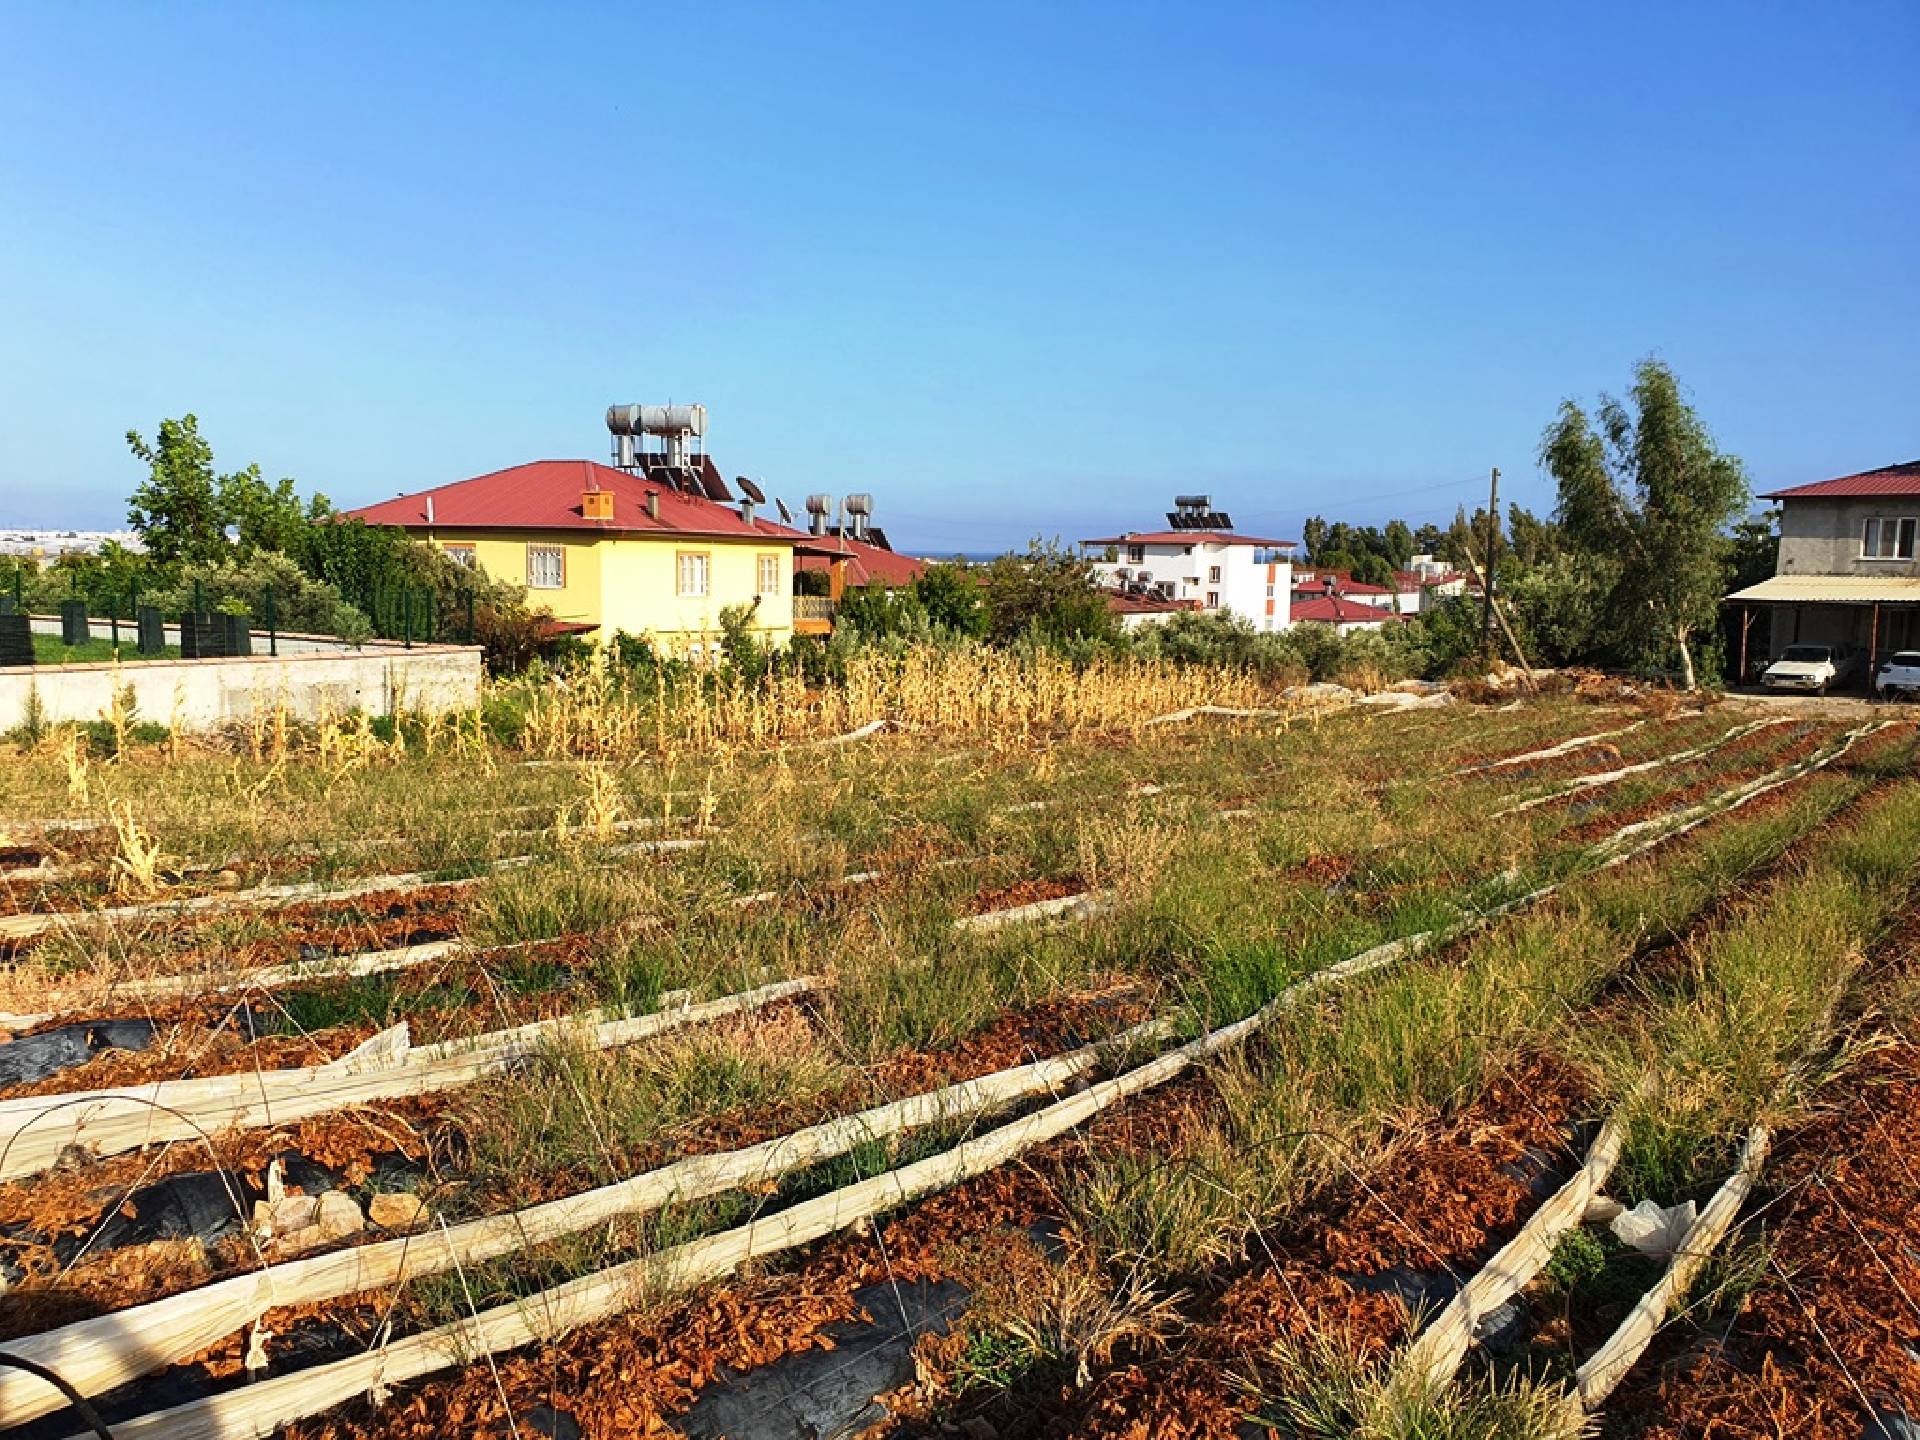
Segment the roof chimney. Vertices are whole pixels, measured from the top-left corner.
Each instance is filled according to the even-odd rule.
[[[754,502],[747,498],[742,498],[739,503],[739,512],[742,522],[750,527],[754,524]]]
[[[660,499],[658,490],[648,489],[645,493],[645,503],[647,515],[651,521],[658,522],[660,518]]]
[[[614,497],[613,492],[600,489],[597,483],[590,481],[588,487],[582,493],[581,513],[584,519],[611,521],[614,517]]]

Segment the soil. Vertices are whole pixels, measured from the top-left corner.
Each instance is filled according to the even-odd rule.
[[[1403,1340],[1415,1305],[1439,1303],[1525,1221],[1551,1177],[1546,1162],[1570,1168],[1575,1150],[1570,1133],[1587,1104],[1580,1082],[1551,1060],[1529,1058],[1500,1075],[1463,1111],[1418,1130],[1381,1165],[1250,1244],[1246,1263],[1186,1279],[1188,1328],[1176,1344],[1148,1354],[1121,1358],[1084,1388],[1015,1389],[974,1407],[963,1402],[935,1410],[939,1423],[981,1419],[1005,1440],[1073,1435],[1133,1440],[1229,1440],[1248,1433],[1243,1427],[1268,1363],[1291,1342],[1336,1329],[1364,1350],[1382,1350]],[[938,1433],[932,1421],[907,1433]]]
[[[1672,790],[1662,792],[1634,806],[1585,821],[1567,833],[1570,837],[1589,843],[1606,837],[1625,825],[1668,815],[1783,767],[1808,758],[1834,737],[1834,731],[1816,731],[1798,737],[1783,749],[1773,750],[1760,759],[1703,777]],[[1791,791],[1775,791],[1742,807],[1742,814],[1756,814],[1776,796],[1786,797]]]
[[[1769,1266],[1729,1325],[1722,1321],[1710,1334],[1689,1326],[1669,1333],[1609,1403],[1607,1433],[1662,1439],[1788,1434],[1800,1440],[1849,1440],[1904,1433],[1890,1422],[1883,1430],[1868,1420],[1920,1414],[1920,1045],[1901,1037],[1868,1054],[1826,1090],[1824,1110],[1779,1141],[1748,1213],[1760,1218],[1759,1236]]]
[[[1039,879],[1023,880],[1008,886],[979,892],[966,904],[967,915],[978,915],[1016,908],[1020,906],[1084,893],[1085,885],[1077,876],[1060,879]]]
[[[142,976],[184,974],[213,965],[227,973],[358,951],[391,948],[458,936],[462,909],[472,901],[470,887],[440,885],[388,896],[372,895],[344,901],[304,903],[255,914],[271,914],[283,933],[242,945],[222,945],[215,953],[195,949],[191,942],[201,927],[233,917],[200,913],[153,917],[154,932],[137,932],[140,950],[151,950],[151,960],[141,968]],[[13,945],[12,954],[21,958],[49,937],[42,935]],[[176,950],[151,943],[160,933],[182,942]],[[63,976],[52,982],[70,987],[83,982],[83,977]],[[25,993],[25,977],[16,977]]]

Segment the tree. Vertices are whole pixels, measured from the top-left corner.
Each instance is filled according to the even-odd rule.
[[[1329,529],[1328,522],[1322,517],[1316,515],[1308,517],[1304,522],[1302,529],[1302,539],[1306,558],[1309,562],[1318,563],[1326,548]]]
[[[135,431],[127,431],[127,442],[132,453],[149,466],[149,477],[130,495],[128,522],[141,536],[149,554],[159,565],[217,562],[226,553],[225,523],[210,445],[199,435],[196,416],[190,413],[178,420],[162,420],[154,444],[150,445]]]
[[[1524,566],[1531,568],[1545,564],[1560,552],[1561,546],[1559,528],[1551,520],[1542,520],[1517,503],[1509,506],[1508,519],[1509,552]]]
[[[1728,559],[1728,575],[1724,586],[1729,591],[1743,589],[1769,578],[1776,573],[1780,534],[1781,508],[1776,506],[1738,520],[1731,529]]]
[[[1360,583],[1390,588],[1394,585],[1393,566],[1379,554],[1370,550],[1364,550],[1350,557],[1351,563],[1346,566],[1353,580]]]
[[[1393,569],[1404,570],[1410,565],[1412,557],[1416,552],[1415,538],[1413,533],[1404,521],[1395,518],[1386,524],[1383,537],[1384,555]]]
[[[1118,624],[1088,563],[1058,545],[1034,540],[1025,555],[1004,554],[989,563],[981,572],[988,610],[990,639],[1002,643],[1028,638],[1053,643],[1078,640],[1108,641],[1118,637]]]
[[[298,552],[307,526],[326,522],[332,515],[331,501],[319,493],[303,504],[291,478],[283,478],[274,486],[267,485],[257,462],[244,470],[221,478],[217,485],[222,520],[236,529],[238,546],[243,556],[263,550],[289,554]]]
[[[950,563],[928,564],[911,583],[910,588],[924,610],[929,623],[936,628],[966,638],[981,638],[987,633],[990,621],[985,593],[977,576],[965,565]]]
[[[1729,542],[1724,529],[1750,500],[1741,461],[1718,451],[1666,365],[1648,358],[1637,367],[1628,402],[1603,396],[1592,420],[1569,399],[1543,436],[1539,459],[1558,484],[1557,519],[1569,542],[1612,579],[1605,613],[1651,657],[1676,652],[1684,687],[1698,688],[1692,648],[1695,635],[1713,625],[1724,581]]]

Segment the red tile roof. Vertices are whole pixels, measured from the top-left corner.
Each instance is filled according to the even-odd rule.
[[[1186,610],[1197,610],[1201,608],[1199,600],[1175,600],[1162,597],[1130,594],[1110,590],[1106,594],[1107,609],[1117,614],[1168,614]]]
[[[750,525],[733,509],[702,496],[679,491],[659,482],[587,460],[541,460],[347,511],[349,518],[413,529],[427,528],[427,501],[432,500],[435,529],[588,531],[614,535],[676,534],[720,538],[791,540],[800,532],[757,517]],[[588,519],[582,515],[582,493],[594,488],[614,495],[612,520]],[[645,499],[649,491],[659,494],[660,519],[650,518]]]
[[[1336,594],[1357,594],[1388,595],[1396,593],[1389,588],[1336,576],[1326,576],[1323,571],[1321,578],[1304,581],[1296,581],[1293,587],[1295,594],[1327,594],[1327,580],[1332,579]]]
[[[887,586],[907,585],[917,578],[926,568],[924,562],[875,545],[845,537],[804,535],[796,543],[796,568],[802,570],[830,571],[835,554],[847,557],[847,582],[854,587],[876,581]]]
[[[1296,541],[1252,537],[1225,531],[1188,530],[1182,531],[1131,532],[1116,536],[1091,538],[1079,542],[1086,545],[1113,545],[1134,544],[1157,545],[1190,545],[1200,542],[1273,548],[1286,548],[1296,546]]]
[[[1880,496],[1920,496],[1920,459],[1856,474],[1787,488],[1763,494],[1762,499],[1871,497]]]
[[[1387,608],[1343,599],[1337,596],[1322,596],[1313,599],[1293,601],[1289,613],[1293,622],[1359,623],[1411,619]]]

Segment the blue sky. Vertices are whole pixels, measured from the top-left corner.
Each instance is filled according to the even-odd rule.
[[[866,489],[903,547],[948,552],[1153,522],[1174,491],[1210,491],[1245,530],[1295,536],[1302,517],[1444,519],[1500,465],[1506,495],[1550,508],[1533,452],[1559,400],[1621,389],[1647,353],[1674,365],[1715,434],[1766,488],[1920,456],[1920,6],[1882,5],[841,5],[744,7],[0,5],[0,523],[111,525],[140,473],[121,436],[193,409],[228,469],[253,460],[350,505],[544,456],[603,456],[608,403],[700,400],[709,407],[715,458],[785,497]]]

